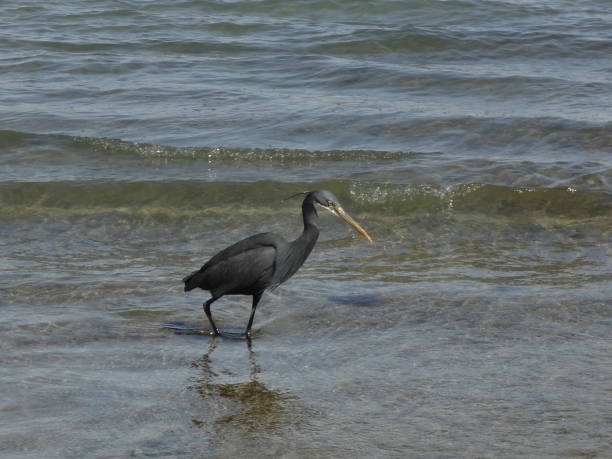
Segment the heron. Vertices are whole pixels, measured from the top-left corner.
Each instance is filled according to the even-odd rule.
[[[211,305],[225,295],[252,295],[252,305],[250,317],[244,333],[247,338],[251,339],[251,330],[257,306],[266,290],[275,288],[293,276],[303,264],[311,252],[319,236],[319,229],[317,225],[318,214],[315,205],[319,205],[352,226],[358,233],[371,243],[372,239],[368,234],[341,206],[338,200],[329,190],[315,190],[298,194],[303,194],[302,211],[304,230],[298,238],[290,242],[281,236],[270,232],[257,234],[246,238],[222,250],[212,257],[198,270],[183,278],[185,292],[198,288],[208,291],[211,296],[202,306],[212,329],[212,334],[216,336],[221,334],[211,315]]]

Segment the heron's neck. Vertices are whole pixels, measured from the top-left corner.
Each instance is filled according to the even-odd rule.
[[[283,260],[279,265],[282,269],[278,276],[277,283],[282,283],[288,279],[300,268],[311,252],[318,238],[319,231],[315,223],[317,218],[315,209],[311,202],[303,202],[302,209],[304,224],[304,229],[301,235],[289,244],[287,250],[283,251]]]
[[[314,229],[318,232],[318,227],[316,226],[316,222],[318,218],[315,208],[313,203],[305,200],[302,205],[302,211],[304,226],[304,232]]]
[[[302,233],[296,240],[292,242],[293,245],[299,247],[301,250],[297,252],[303,255],[302,263],[306,259],[312,250],[319,236],[319,230],[316,224],[317,216],[313,203],[304,201],[302,208],[303,219],[304,225],[304,229]]]

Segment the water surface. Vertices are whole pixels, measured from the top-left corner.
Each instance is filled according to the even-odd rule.
[[[5,30],[0,39],[0,383],[0,450],[6,458],[229,457],[246,454],[256,457],[608,457],[612,451],[612,314],[612,211],[611,14],[605,2],[437,1],[311,1],[295,4],[273,0],[225,2],[106,0],[93,5],[76,2],[24,2],[0,5]],[[320,212],[321,237],[310,259],[289,283],[265,296],[255,318],[252,347],[242,340],[167,330],[165,323],[207,326],[201,306],[207,292],[183,294],[180,279],[227,245],[257,232],[274,231],[293,239],[302,230],[298,199],[282,200],[299,191],[328,188],[376,240],[371,246],[326,212]],[[247,324],[251,299],[229,296],[212,305],[220,328],[238,330]]]

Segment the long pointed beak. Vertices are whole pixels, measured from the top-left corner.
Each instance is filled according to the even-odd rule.
[[[339,206],[334,206],[329,209],[337,216],[342,219],[351,226],[361,235],[372,244],[373,240],[369,235],[358,223]]]

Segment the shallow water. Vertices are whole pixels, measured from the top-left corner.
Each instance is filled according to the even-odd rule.
[[[612,455],[612,263],[612,146],[610,13],[604,2],[447,1],[443,2],[152,2],[106,0],[93,6],[75,2],[0,4],[6,26],[0,41],[0,119],[0,384],[0,449],[3,457],[232,457],[247,453],[254,457],[603,457]],[[376,240],[371,246],[326,212],[320,214],[321,237],[311,257],[291,281],[265,296],[255,318],[253,342],[164,328],[169,322],[195,328],[208,326],[201,308],[207,292],[183,294],[180,279],[226,245],[260,231],[275,231],[291,239],[301,232],[299,200],[282,200],[298,191],[328,188]],[[238,332],[248,321],[250,298],[229,296],[212,305],[220,328]]]

